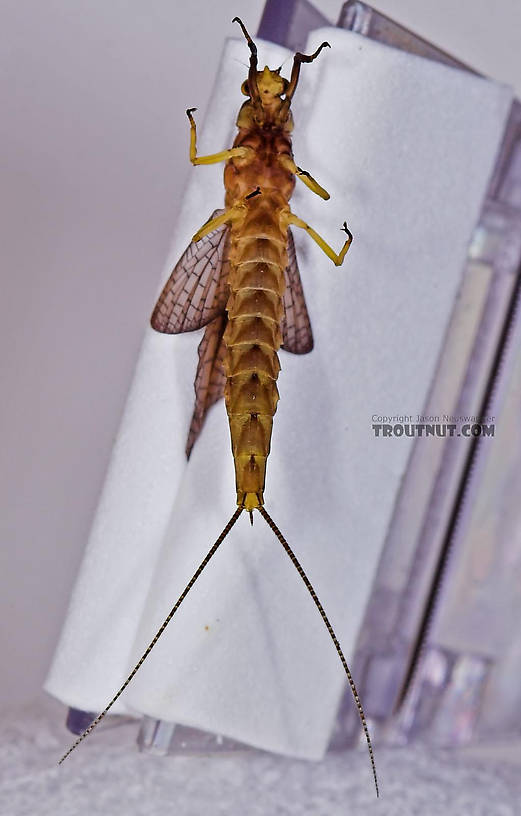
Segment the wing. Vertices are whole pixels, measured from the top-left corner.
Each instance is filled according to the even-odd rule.
[[[225,225],[211,232],[196,243],[192,242],[187,248],[178,262],[164,287],[151,317],[151,325],[158,332],[172,334],[192,331],[203,327],[223,312],[227,301],[229,227]],[[216,210],[211,217],[218,215],[224,210]]]
[[[296,354],[304,354],[310,352],[313,347],[313,336],[297,262],[295,247],[292,232],[288,228],[288,263],[285,273],[286,286],[283,299],[284,313],[282,324],[283,347],[286,351]]]
[[[188,458],[205,420],[206,413],[211,406],[223,396],[226,379],[222,364],[225,348],[222,338],[227,322],[227,317],[224,313],[207,325],[202,339],[198,348],[199,360],[194,386],[196,396],[195,405],[188,436],[186,448],[186,454]]]

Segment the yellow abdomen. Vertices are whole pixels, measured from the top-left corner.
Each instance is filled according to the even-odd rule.
[[[227,305],[228,323],[224,336],[226,351],[223,363],[226,375],[225,400],[229,420],[236,478],[237,504],[249,511],[263,504],[266,464],[270,449],[273,418],[279,397],[276,382],[280,368],[277,353],[282,341],[281,322],[283,311],[282,298],[285,286],[284,271],[287,264],[286,236],[279,226],[278,212],[260,195],[251,200],[244,222],[234,230],[232,226],[229,277],[230,295]]]

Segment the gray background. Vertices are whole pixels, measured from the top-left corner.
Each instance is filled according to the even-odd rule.
[[[238,34],[230,19],[239,12],[251,30],[256,31],[264,0],[192,1],[185,6],[168,0],[88,0],[3,0],[0,4],[0,75],[2,296],[1,301],[2,442],[0,615],[2,660],[0,709],[31,701],[41,687],[63,619],[120,418],[144,326],[152,306],[189,167],[185,107],[197,106],[202,120],[224,38]],[[484,73],[514,85],[521,96],[519,49],[521,6],[518,0],[497,0],[492,13],[486,0],[383,0],[375,6]],[[319,0],[314,4],[335,22],[341,4],[332,0]]]

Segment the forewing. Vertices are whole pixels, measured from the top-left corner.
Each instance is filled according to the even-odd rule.
[[[198,349],[199,361],[194,386],[196,396],[194,410],[189,431],[186,448],[186,454],[189,458],[193,446],[203,425],[207,412],[211,406],[223,396],[226,379],[222,363],[225,351],[223,335],[227,322],[227,314],[223,314],[207,325],[202,339]]]
[[[228,258],[229,230],[228,225],[224,225],[211,232],[200,240],[189,245],[178,262],[164,287],[152,314],[151,325],[157,332],[174,334],[196,330],[206,325],[224,311],[227,299]],[[216,210],[210,218],[220,215],[224,210]]]
[[[313,347],[313,338],[310,319],[308,313],[298,266],[293,236],[291,230],[288,229],[288,264],[285,271],[286,286],[283,299],[284,313],[282,324],[283,348],[287,351],[296,354],[304,354],[310,352]]]

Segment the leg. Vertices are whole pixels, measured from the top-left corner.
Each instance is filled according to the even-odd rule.
[[[197,109],[193,108],[186,111],[190,124],[190,160],[193,165],[207,165],[223,161],[227,161],[232,158],[243,158],[249,153],[251,149],[246,147],[237,147],[222,151],[218,153],[200,157],[197,157],[196,148],[196,123],[191,113]]]
[[[232,211],[228,209],[216,217],[210,219],[196,232],[192,238],[193,243],[201,240],[206,235],[224,224],[229,222],[234,217],[231,215]]]
[[[211,232],[224,224],[233,222],[243,217],[245,210],[247,206],[244,202],[244,200],[240,200],[231,207],[215,217],[208,220],[193,236],[192,241],[196,242],[200,240],[205,236]],[[260,188],[258,187],[253,192],[245,196],[245,200],[249,199],[260,194]]]
[[[297,226],[305,230],[324,252],[333,262],[336,266],[340,266],[343,262],[345,256],[351,244],[353,237],[347,226],[345,221],[341,230],[345,231],[348,237],[341,250],[338,254],[330,247],[322,237],[305,222],[297,216],[290,212],[286,217],[287,224]]]
[[[330,197],[329,193],[307,172],[298,167],[290,156],[286,154],[279,157],[279,163],[286,169],[300,178],[307,187],[313,192],[325,200],[328,200]]]
[[[285,94],[285,98],[281,107],[281,111],[280,115],[281,121],[284,121],[288,115],[289,110],[292,98],[297,86],[300,72],[300,67],[302,63],[311,63],[319,54],[324,47],[330,47],[329,43],[323,42],[315,52],[311,55],[305,55],[299,52],[295,53],[291,75]]]
[[[256,108],[262,107],[257,82],[257,69],[258,65],[257,56],[257,47],[246,29],[241,19],[235,16],[231,22],[237,22],[240,26],[247,42],[250,52],[250,64],[248,76],[248,85],[250,98]]]

